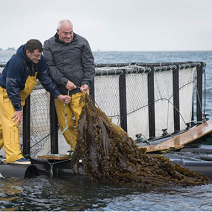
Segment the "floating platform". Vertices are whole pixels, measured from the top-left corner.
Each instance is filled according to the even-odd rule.
[[[39,175],[39,171],[36,166],[31,164],[32,165],[28,165],[10,164],[1,164],[0,167],[0,178],[10,177],[21,178],[33,178]]]
[[[71,177],[76,176],[72,169],[70,161],[71,161],[71,156],[62,154],[50,154],[48,155],[37,156],[37,158],[31,158],[31,165],[0,164],[0,177],[9,177],[28,178],[35,177],[39,175],[45,175],[53,177]],[[187,144],[200,138],[212,132],[212,120],[208,120],[208,121],[195,127],[194,127],[189,130],[170,139],[166,140],[159,144],[155,145],[140,146],[140,148],[147,147],[147,153],[164,151],[167,150],[177,150],[183,148],[185,144]],[[192,170],[205,175],[212,179],[212,156],[203,156],[202,161],[190,161],[179,159],[170,160],[174,163],[177,163],[184,167],[188,168]],[[80,176],[86,176],[86,174],[83,170],[83,164],[80,162],[79,173]],[[212,154],[212,150],[208,152]],[[202,150],[204,152],[207,150]]]
[[[27,178],[31,178],[36,177],[40,175],[45,175],[53,177],[65,178],[76,177],[71,167],[70,161],[68,160],[56,160],[56,161],[60,163],[54,163],[55,160],[38,159],[31,159],[32,163],[31,165],[27,165],[7,164],[1,164],[0,167],[0,178],[3,177]],[[212,161],[189,161],[181,159],[170,159],[171,161],[196,172],[201,173],[206,176],[212,179]],[[85,172],[82,169],[82,165],[79,169],[79,173],[78,177],[87,177]]]
[[[71,157],[70,155],[58,154],[48,154],[50,155],[45,155],[37,156],[37,159],[33,158],[31,160],[32,164],[34,164],[37,168],[39,172],[40,175],[44,174],[52,177],[69,177],[77,175],[73,172],[71,165]],[[84,176],[86,175],[82,168],[83,165],[81,160],[79,160],[80,164],[79,169],[79,175]]]
[[[76,175],[73,171],[70,163],[71,157],[70,155],[54,154],[49,154],[51,155],[47,155],[37,156],[37,158],[31,158],[31,164],[27,165],[15,164],[0,163],[0,178],[10,177],[19,178],[32,178],[36,177],[40,175],[44,175],[52,177],[72,177]],[[82,168],[82,163],[80,159],[79,174],[81,176],[86,176],[86,175]]]
[[[183,167],[187,168],[198,173],[200,173],[206,176],[210,179],[212,179],[212,162],[210,161],[189,161],[181,159],[171,159],[172,163],[176,163],[182,166]]]
[[[152,145],[140,146],[140,148],[145,148],[147,149],[147,153],[152,152],[158,152],[168,150],[177,150],[183,148],[185,144],[191,143],[192,142],[212,132],[212,120],[209,120],[205,122],[195,127],[194,127],[187,131],[174,137],[156,145]]]

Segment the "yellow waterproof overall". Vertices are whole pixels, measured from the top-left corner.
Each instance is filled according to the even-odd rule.
[[[6,162],[9,163],[13,162],[21,158],[23,158],[20,147],[19,130],[19,125],[10,118],[15,114],[15,110],[7,94],[6,89],[0,87],[0,149],[4,146],[5,153],[6,157]],[[28,77],[25,84],[25,88],[20,92],[21,104],[22,108],[25,104],[25,100],[32,91],[34,87],[37,83],[36,76],[37,76],[37,72],[36,71],[35,76],[28,76]]]
[[[77,133],[76,129],[81,112],[84,105],[84,102],[80,104],[79,102],[81,97],[81,96],[86,95],[81,92],[71,95],[71,100],[69,104],[64,107],[64,103],[57,99],[54,100],[55,104],[56,111],[61,131],[62,131],[67,143],[71,146],[71,150],[74,151],[76,146]],[[67,127],[68,127],[68,129],[64,129]],[[65,117],[65,113],[67,114]],[[67,125],[66,123],[67,120]],[[74,116],[74,120],[73,118]]]

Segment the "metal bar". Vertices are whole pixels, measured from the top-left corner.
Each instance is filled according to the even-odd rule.
[[[179,65],[177,65],[177,69],[173,70],[173,98],[174,120],[174,132],[176,133],[180,131],[180,117],[179,110],[180,112],[179,103]]]
[[[126,94],[126,71],[127,70],[123,69],[123,73],[120,75],[119,80],[119,88],[120,104],[120,123],[122,128],[126,133],[127,131],[127,111]]]
[[[154,139],[155,137],[155,110],[154,93],[154,67],[151,67],[151,71],[148,74],[148,101],[149,117],[149,139]]]
[[[92,97],[93,101],[95,101],[95,93],[94,80],[91,82],[91,87],[90,94]]]
[[[121,67],[119,68],[123,67],[131,65],[131,66],[135,65],[147,67],[155,66],[156,68],[156,66],[160,67],[162,66],[166,66],[165,69],[166,70],[168,66],[176,65],[178,64],[182,65],[183,64],[187,65],[187,68],[193,67],[197,65],[197,64],[201,62],[200,61],[194,62],[196,61],[186,61],[188,62],[184,61],[186,62],[175,62],[159,63],[142,63],[138,62],[126,63],[108,64],[109,63],[103,64],[95,64],[95,68],[108,67],[106,68],[115,67]],[[0,67],[5,67],[6,64],[0,64]]]
[[[51,154],[58,154],[58,121],[56,112],[54,102],[54,98],[51,94],[50,96],[50,125],[51,141]]]
[[[197,114],[197,124],[201,124],[200,123],[202,120],[203,115],[202,112],[202,79],[203,69],[204,65],[202,61],[201,64],[198,68],[197,66],[197,87],[196,96],[197,94],[196,100],[196,104],[197,108],[196,106]]]
[[[184,61],[186,62],[175,62],[159,63],[142,63],[138,62],[126,63],[108,64],[97,64],[96,63],[95,68],[98,68],[107,67],[107,69],[114,67],[120,67],[120,68],[128,66],[133,66],[137,65],[138,66],[149,67],[153,66],[156,67],[155,71],[159,71],[157,69],[161,70],[161,66],[163,68],[164,66],[164,70],[167,70],[168,67],[171,67],[172,70],[172,68],[171,66],[177,65],[179,64],[185,66],[185,68],[196,67],[199,62],[198,60],[197,62],[191,61],[186,61],[188,62]]]
[[[25,106],[23,108],[23,154],[25,157],[29,157],[30,155],[30,94],[25,101]]]

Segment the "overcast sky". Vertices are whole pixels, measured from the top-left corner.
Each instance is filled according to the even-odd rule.
[[[17,48],[31,38],[39,39],[42,43],[55,34],[58,21],[62,19],[69,19],[74,24],[74,32],[84,37],[88,40],[93,51],[99,50],[104,51],[162,51],[166,50],[170,51],[177,50],[212,50],[212,0],[56,0],[0,0],[0,25],[1,29],[0,38],[0,48],[5,49],[9,47],[13,47]]]

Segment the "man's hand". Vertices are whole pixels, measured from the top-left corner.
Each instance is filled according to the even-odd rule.
[[[20,111],[15,111],[14,115],[10,118],[14,120],[13,121],[14,123],[16,120],[16,124],[20,124],[22,121],[23,114],[22,110]]]
[[[58,99],[66,104],[69,104],[71,100],[71,97],[67,95],[61,95],[57,96]]]
[[[77,88],[77,86],[75,84],[68,80],[67,85],[66,83],[66,88],[70,91]]]
[[[89,89],[88,85],[85,84],[80,87],[81,92],[85,94],[88,93]]]

